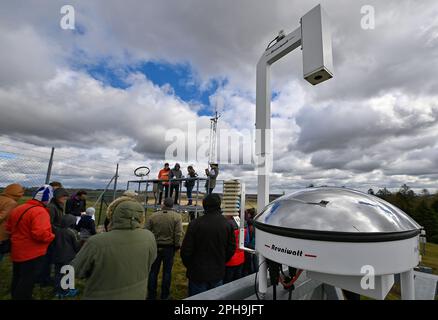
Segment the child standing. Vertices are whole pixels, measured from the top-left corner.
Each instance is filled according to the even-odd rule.
[[[93,207],[90,207],[86,209],[86,214],[81,216],[81,217],[77,225],[76,224],[76,229],[79,233],[80,234],[80,238],[82,241],[86,241],[89,237],[96,234],[96,230],[94,218],[95,210]]]
[[[61,217],[61,227],[56,229],[55,234],[54,265],[55,263],[55,293],[58,298],[69,297],[73,297],[77,295],[77,289],[64,290],[61,286],[61,280],[63,276],[60,269],[65,265],[69,265],[74,258],[81,247],[81,243],[77,232],[74,228],[76,223],[76,217],[72,215],[68,214]]]

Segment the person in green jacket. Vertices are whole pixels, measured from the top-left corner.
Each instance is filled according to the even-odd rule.
[[[170,299],[171,276],[175,252],[180,249],[182,241],[183,234],[182,219],[181,215],[173,210],[173,199],[169,197],[164,200],[164,204],[161,211],[154,213],[148,220],[145,227],[154,234],[157,243],[158,251],[157,257],[151,268],[148,287],[148,300],[155,300],[157,293],[157,281],[159,272],[162,264],[163,264],[163,269],[161,289],[161,300],[166,300]]]
[[[147,296],[148,277],[152,264],[157,256],[157,245],[153,234],[149,230],[143,229],[145,220],[145,214],[143,206],[138,202],[129,198],[117,204],[111,217],[111,231],[95,235],[88,240],[71,264],[74,269],[76,278],[83,278],[87,279],[82,299],[115,300],[145,300]]]

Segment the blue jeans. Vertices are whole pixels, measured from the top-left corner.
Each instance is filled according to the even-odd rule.
[[[220,286],[223,284],[223,280],[218,281],[198,282],[194,282],[190,280],[189,281],[189,296],[192,296],[209,290]]]
[[[161,299],[164,300],[169,298],[171,283],[171,274],[172,270],[175,251],[174,247],[165,247],[161,248],[158,248],[157,257],[151,267],[148,282],[148,300],[155,300],[157,293],[157,284],[158,276],[160,269],[162,261],[163,263],[163,269],[161,291]]]

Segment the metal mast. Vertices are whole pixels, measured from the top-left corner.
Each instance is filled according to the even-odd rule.
[[[217,123],[220,116],[217,111],[216,109],[214,117],[210,118],[210,126],[209,147],[209,151],[208,164],[214,163],[216,162],[216,158],[217,138]]]

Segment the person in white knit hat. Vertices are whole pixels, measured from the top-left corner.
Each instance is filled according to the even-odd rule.
[[[90,207],[86,209],[86,214],[81,216],[81,217],[76,226],[76,230],[79,232],[81,240],[85,241],[91,236],[92,236],[96,234],[96,228],[94,219],[95,209],[96,208]]]

